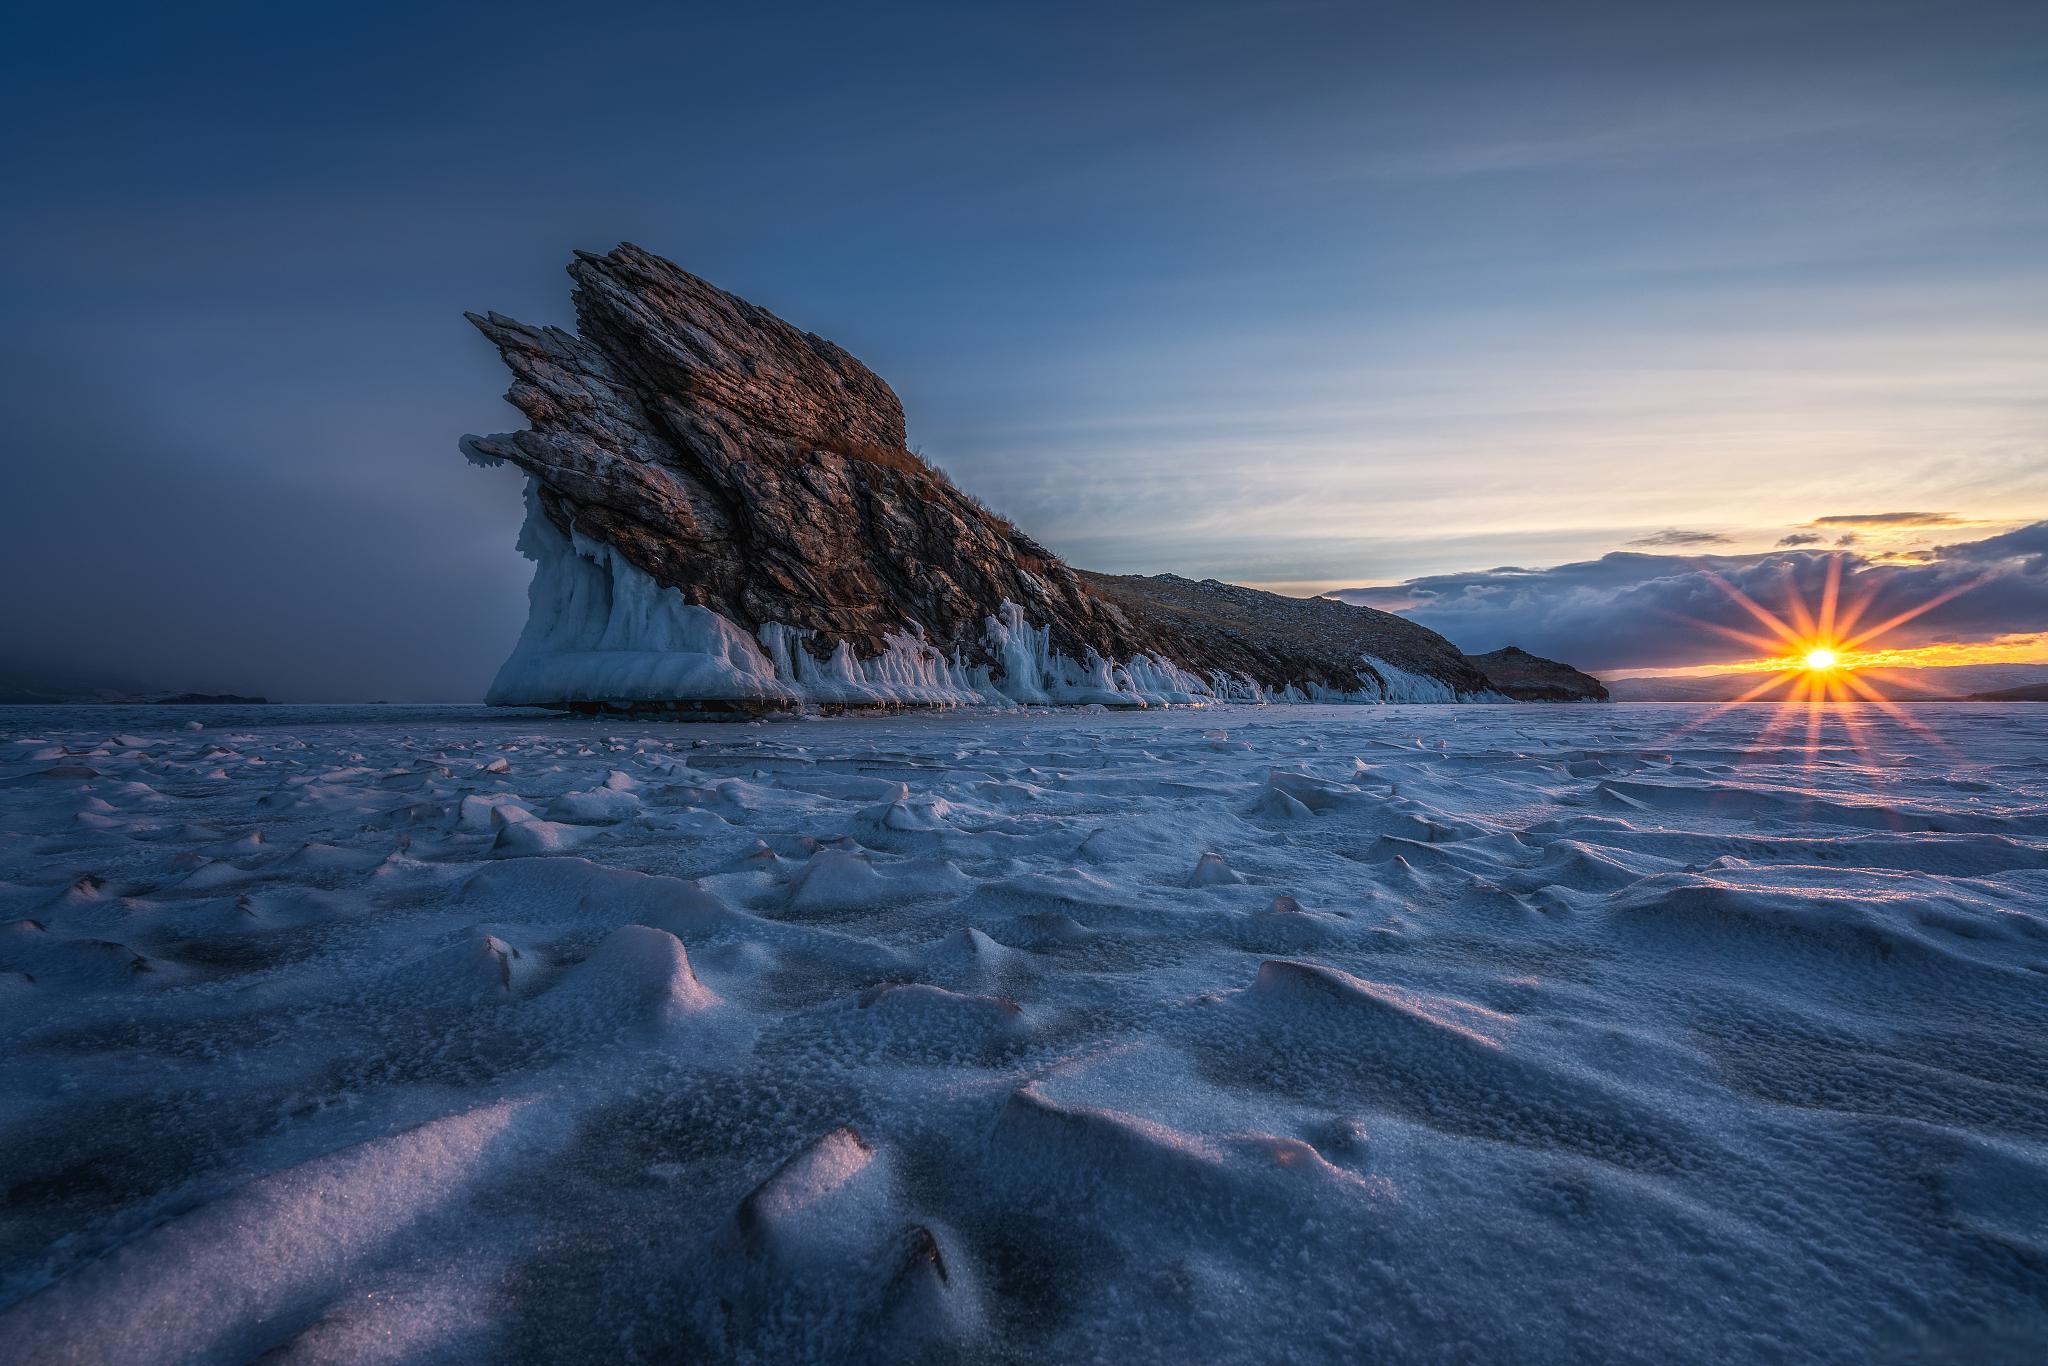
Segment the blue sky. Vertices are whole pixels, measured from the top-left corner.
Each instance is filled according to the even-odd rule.
[[[671,5],[583,10],[512,5],[56,6],[13,16],[0,67],[8,140],[0,217],[3,409],[0,631],[11,659],[297,697],[475,697],[524,618],[515,481],[464,465],[455,439],[511,425],[502,372],[462,309],[566,322],[568,251],[633,240],[848,347],[898,388],[917,447],[1056,550],[1088,568],[1219,577],[1300,592],[1589,559],[1670,530],[1716,536],[1717,553],[1761,552],[1817,517],[1929,508],[1993,535],[2048,514],[2048,7],[2018,4],[877,6]]]

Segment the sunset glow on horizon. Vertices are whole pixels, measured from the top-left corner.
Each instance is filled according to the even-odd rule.
[[[2048,664],[2048,632],[2012,633],[1984,642],[1941,642],[1917,646],[1881,647],[1853,650],[1834,646],[1834,668],[1868,671],[1940,668],[1994,664]],[[1798,669],[1814,667],[1802,656],[1778,655],[1681,667],[1654,667],[1606,671],[1601,676],[1612,679],[1647,677],[1707,677],[1749,673],[1783,674]]]
[[[1843,556],[1832,556],[1819,603],[1809,605],[1795,592],[1788,594],[1783,615],[1770,611],[1719,576],[1709,577],[1771,634],[1767,637],[1708,623],[1709,629],[1758,648],[1777,652],[1760,662],[1773,674],[1737,700],[1761,700],[1787,682],[1792,684],[1785,700],[1814,702],[1863,700],[1890,706],[1889,701],[1857,675],[1871,668],[1856,652],[1860,646],[1872,643],[1983,582],[1973,579],[1934,595],[1871,626],[1859,629],[1874,597],[1868,592],[1845,604],[1842,600]],[[1882,678],[1888,683],[1912,685],[1898,678]]]
[[[1755,747],[1767,747],[1803,714],[1807,763],[1814,763],[1822,750],[1824,713],[1845,703],[1870,704],[1929,741],[1938,741],[1924,726],[1875,685],[1924,695],[1928,690],[1907,678],[1873,667],[1869,661],[1887,653],[1880,645],[1883,637],[1987,581],[1985,577],[1964,581],[1866,627],[1863,622],[1877,594],[1873,588],[1847,597],[1843,583],[1844,556],[1832,556],[1817,602],[1809,602],[1789,586],[1780,611],[1773,611],[1719,575],[1709,575],[1713,582],[1765,630],[1760,634],[1699,620],[1700,627],[1758,650],[1763,656],[1738,668],[1767,674],[1757,685],[1711,709],[1678,729],[1674,740],[1747,703],[1786,703],[1757,736]],[[1867,753],[1863,724],[1852,707],[1840,712],[1849,741],[1859,752]],[[1867,655],[1864,646],[1879,646]]]

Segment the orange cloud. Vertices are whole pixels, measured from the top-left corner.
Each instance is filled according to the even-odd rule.
[[[1908,527],[1965,525],[1962,521],[1951,515],[1943,513],[1909,511],[1885,513],[1833,515],[1816,518],[1809,526],[1897,526]]]

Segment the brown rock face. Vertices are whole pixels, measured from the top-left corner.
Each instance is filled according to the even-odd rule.
[[[582,253],[571,267],[579,335],[521,324],[496,314],[470,318],[498,348],[516,378],[506,397],[528,417],[530,430],[468,441],[474,454],[511,461],[540,481],[544,509],[559,528],[608,542],[653,579],[752,631],[770,620],[817,631],[820,641],[847,640],[863,656],[883,651],[883,635],[916,620],[942,648],[979,639],[984,618],[1007,598],[1054,631],[1054,647],[1126,658],[1136,648],[1127,631],[1060,561],[970,499],[906,449],[904,414],[893,390],[846,352],[633,246],[623,246],[604,256]]]
[[[1467,657],[1470,663],[1481,671],[1495,690],[1516,701],[1542,702],[1609,701],[1609,692],[1598,679],[1564,664],[1532,655],[1516,647],[1510,646],[1487,654]]]
[[[890,387],[845,351],[632,245],[601,255],[580,252],[570,268],[578,331],[531,327],[494,313],[470,318],[496,346],[515,376],[507,397],[530,423],[520,432],[464,440],[464,451],[483,462],[509,461],[534,478],[540,510],[559,532],[604,543],[657,584],[753,633],[772,622],[815,632],[805,645],[821,658],[843,640],[860,660],[885,653],[885,636],[914,625],[939,652],[1002,677],[1003,659],[988,643],[986,624],[1009,601],[1031,625],[1050,628],[1053,653],[1125,663],[1144,653],[1204,676],[1240,677],[1274,693],[1290,685],[1370,692],[1384,683],[1366,655],[1441,684],[1445,694],[1484,694],[1487,682],[1444,639],[1399,617],[1324,600],[1288,599],[1222,584],[1079,574],[906,449],[904,412]]]

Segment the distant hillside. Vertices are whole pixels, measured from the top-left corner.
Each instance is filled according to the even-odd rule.
[[[2048,683],[2043,683],[1973,694],[1966,700],[1989,702],[2011,702],[2022,701],[2035,702],[2048,701]]]
[[[0,705],[82,705],[266,704],[266,698],[233,694],[214,694],[145,687],[140,681],[126,677],[37,668],[0,662]]]
[[[138,679],[0,661],[0,705],[108,702],[125,700],[143,690]]]
[[[2048,686],[2048,664],[1994,664],[1864,671],[1857,675],[1864,684],[1889,700],[2035,700],[2011,697],[1983,698],[1983,694]],[[1764,681],[1761,674],[1750,673],[1703,676],[1662,676],[1606,680],[1612,700],[1709,702],[1734,700]],[[1780,697],[1785,690],[1781,688],[1771,695]]]
[[[1488,681],[1497,691],[1514,700],[1528,702],[1604,702],[1610,700],[1609,692],[1598,679],[1562,663],[1535,656],[1515,646],[1508,646],[1486,654],[1467,656],[1468,660],[1485,675]]]

